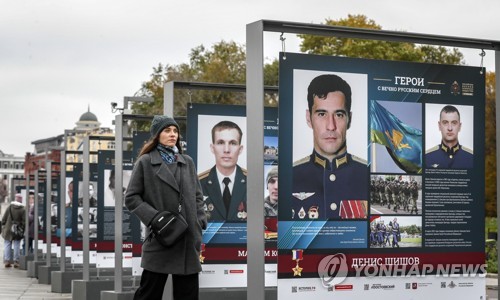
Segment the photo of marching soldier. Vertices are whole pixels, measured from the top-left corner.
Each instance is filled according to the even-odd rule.
[[[409,214],[421,215],[422,209],[422,177],[413,175],[371,175],[370,192],[371,214],[390,214],[405,215]]]
[[[370,248],[393,248],[422,247],[422,227],[421,223],[422,219],[421,217],[409,216],[372,216],[370,219],[370,234],[369,238],[370,244]]]

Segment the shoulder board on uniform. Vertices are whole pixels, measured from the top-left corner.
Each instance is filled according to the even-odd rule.
[[[462,150],[463,150],[473,155],[473,150],[469,148],[462,146]]]
[[[351,154],[351,156],[352,160],[363,164],[366,165],[367,165],[367,160],[361,158]]]
[[[306,157],[300,159],[294,162],[293,165],[294,167],[308,162],[310,161],[310,156],[306,156]]]
[[[248,176],[248,172],[247,169],[243,168],[241,168],[242,172],[244,176]]]
[[[433,151],[439,150],[440,146],[441,145],[437,145],[433,147],[427,150],[426,149],[426,154],[430,153],[431,152],[435,152]]]
[[[209,173],[210,175],[210,170],[212,169],[209,169],[203,172],[198,174],[198,179],[200,180],[205,178],[208,177]]]

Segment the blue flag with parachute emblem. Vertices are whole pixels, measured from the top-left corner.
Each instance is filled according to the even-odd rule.
[[[376,143],[385,146],[388,152],[398,167],[408,173],[419,174],[422,172],[422,131],[405,124],[394,115],[373,99],[370,103],[370,139],[372,143]]]

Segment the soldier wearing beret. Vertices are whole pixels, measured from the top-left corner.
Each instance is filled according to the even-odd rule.
[[[212,143],[209,148],[215,157],[215,165],[210,169],[199,174],[199,179],[202,186],[205,204],[205,208],[209,221],[246,221],[247,216],[246,197],[246,191],[247,171],[237,164],[239,156],[243,152],[242,137],[242,132],[240,128],[236,123],[229,121],[221,121],[212,128]]]
[[[308,109],[306,113],[307,124],[313,131],[313,138],[314,148],[312,154],[295,162],[293,167],[292,206],[292,213],[293,219],[302,219],[306,220],[317,219],[321,220],[336,219],[366,218],[367,214],[368,184],[368,168],[365,161],[347,152],[346,134],[352,120],[351,103],[351,89],[348,83],[337,75],[325,74],[317,77],[312,80],[308,88]]]
[[[451,105],[447,105],[440,111],[440,118],[438,122],[438,126],[442,136],[442,140],[440,144],[426,151],[425,159],[426,167],[428,168],[461,169],[468,169],[473,167],[473,154],[472,150],[462,146],[459,142],[458,137],[461,127],[460,113],[456,107]]]

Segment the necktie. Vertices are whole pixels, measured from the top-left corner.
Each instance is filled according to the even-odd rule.
[[[229,177],[225,177],[223,180],[224,185],[225,185],[223,193],[223,199],[226,209],[226,211],[229,211],[229,208],[231,200],[231,194],[228,186],[230,182],[231,181]]]

